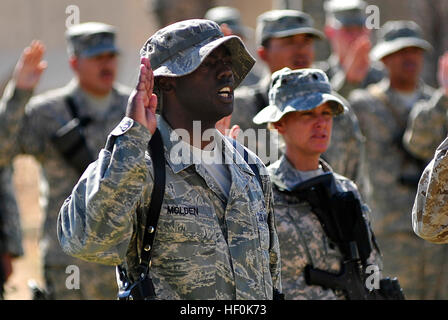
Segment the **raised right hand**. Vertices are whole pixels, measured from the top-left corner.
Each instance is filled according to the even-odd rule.
[[[35,88],[38,83],[43,72],[47,67],[47,63],[41,60],[45,51],[45,47],[42,42],[37,40],[33,40],[29,47],[26,47],[17,63],[13,74],[13,78],[16,84],[16,88],[27,90],[31,90]]]
[[[367,74],[369,70],[370,65],[369,54],[371,47],[370,39],[366,36],[362,36],[353,43],[353,48],[348,53],[343,66],[346,74],[346,78],[348,82],[353,83],[359,83],[363,81]]]
[[[152,134],[156,131],[157,123],[155,113],[157,105],[157,96],[153,93],[154,83],[154,77],[149,58],[143,57],[141,59],[139,78],[136,87],[130,95],[126,112],[126,116],[131,118],[147,128]]]

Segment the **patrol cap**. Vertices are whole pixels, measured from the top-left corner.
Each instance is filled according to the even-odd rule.
[[[74,25],[67,29],[65,34],[68,45],[68,52],[70,56],[73,55],[85,58],[92,57],[107,52],[118,53],[119,51],[115,44],[115,28],[112,26],[107,24],[96,22],[88,22]]]
[[[430,43],[423,39],[421,28],[413,21],[404,21],[390,21],[385,23],[378,33],[378,42],[372,50],[370,54],[372,60],[380,60],[386,56],[408,47],[417,47],[427,51],[432,49]]]
[[[290,112],[311,110],[326,102],[329,102],[335,115],[342,113],[348,110],[343,101],[333,94],[329,80],[327,76],[322,70],[316,69],[302,69],[292,70],[289,68],[284,68],[273,73],[269,93],[269,105],[260,111],[253,119],[254,124],[260,124],[279,121],[284,115]]]
[[[367,18],[365,11],[367,5],[364,1],[360,0],[329,0],[324,3],[324,8],[326,15],[327,24],[339,28],[345,26],[364,26]]]
[[[149,57],[154,74],[154,76],[178,77],[186,75],[196,70],[204,60],[213,50],[222,45],[228,49],[231,55],[232,61],[232,67],[235,79],[235,86],[238,86],[248,73],[255,63],[255,59],[249,53],[241,39],[237,36],[224,36],[216,22],[204,19],[192,19],[178,22],[172,24],[159,30],[147,40],[140,52],[141,56]]]
[[[205,13],[204,18],[210,20],[215,21],[218,25],[227,24],[229,27],[235,34],[247,37],[250,35],[250,28],[244,26],[241,22],[241,18],[240,11],[236,8],[225,6],[218,6],[210,9]]]
[[[314,21],[311,16],[303,12],[296,10],[271,10],[262,14],[257,17],[256,38],[256,42],[259,46],[266,40],[270,38],[280,38],[300,34],[309,34],[319,39],[324,39],[325,37],[323,33],[313,27]]]

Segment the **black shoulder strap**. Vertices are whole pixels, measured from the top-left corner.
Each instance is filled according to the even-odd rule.
[[[71,95],[67,95],[65,99],[65,101],[71,114],[73,118],[79,118],[79,115],[77,107],[72,96]]]
[[[147,272],[150,264],[152,248],[164,195],[166,179],[165,168],[165,160],[163,144],[160,132],[157,128],[148,144],[148,149],[153,163],[154,181],[153,190],[152,190],[150,203],[147,212],[147,217],[141,253],[140,267],[142,268],[141,272]]]
[[[82,126],[87,126],[92,120],[89,116],[80,117],[78,109],[73,97],[74,96],[68,95],[67,95],[65,99],[65,101],[68,107],[70,113],[73,119],[79,119],[81,127]]]

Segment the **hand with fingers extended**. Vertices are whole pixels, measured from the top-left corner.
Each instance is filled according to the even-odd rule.
[[[363,36],[356,40],[353,44],[353,50],[350,50],[347,56],[343,65],[346,74],[346,78],[348,82],[353,83],[359,83],[363,81],[367,74],[370,66],[369,53],[371,48],[371,44],[368,36]]]
[[[45,51],[45,47],[42,42],[37,40],[33,40],[30,46],[26,47],[23,52],[14,70],[13,78],[15,82],[17,88],[27,90],[31,90],[35,88],[38,83],[43,72],[47,67],[47,63],[42,60]]]
[[[447,51],[439,58],[438,67],[438,78],[440,86],[444,89],[444,94],[448,96],[448,51]]]
[[[154,83],[154,77],[149,58],[142,57],[141,60],[139,76],[137,84],[131,95],[130,95],[126,112],[126,116],[131,118],[144,126],[153,134],[157,126],[156,115],[155,115],[157,104],[157,96],[153,93]]]

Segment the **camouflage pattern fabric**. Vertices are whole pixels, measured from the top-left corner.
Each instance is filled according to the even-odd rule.
[[[447,299],[446,293],[437,292],[438,285],[437,274],[446,273],[447,267],[437,259],[433,260],[435,256],[443,257],[443,248],[435,245],[430,246],[414,237],[409,216],[416,193],[417,187],[402,184],[399,178],[405,175],[415,176],[419,174],[419,169],[415,163],[399,144],[405,127],[400,128],[391,111],[376,95],[372,95],[370,90],[380,90],[388,99],[390,105],[394,107],[402,122],[405,126],[411,110],[405,107],[398,95],[390,88],[388,79],[369,87],[365,90],[354,90],[350,96],[349,100],[358,117],[362,130],[366,137],[366,145],[367,163],[372,185],[372,196],[369,205],[372,210],[372,225],[384,258],[384,273],[393,276],[397,276],[408,299],[425,299],[433,297]],[[433,89],[422,83],[418,90],[419,101],[429,100],[433,93]],[[424,279],[418,285],[416,279]]]
[[[231,55],[232,63],[232,68],[235,80],[235,88],[239,85],[254,65],[255,60],[249,53],[241,39],[237,36],[224,36],[217,23],[210,20],[200,19],[192,19],[175,23],[159,30],[149,38],[143,46],[140,52],[140,56],[149,58],[155,77],[163,76],[170,77],[179,77],[189,74],[198,68],[204,60],[213,50],[222,45],[228,49]]]
[[[281,192],[274,187],[274,209],[278,236],[280,244],[282,272],[282,287],[286,299],[328,300],[345,299],[342,292],[314,285],[310,286],[306,284],[304,276],[304,269],[306,265],[334,273],[339,273],[342,255],[338,248],[326,235],[320,222],[308,203]],[[271,178],[274,183],[278,182],[289,188],[304,180],[300,172],[291,165],[284,155],[280,160],[268,167]],[[339,191],[353,191],[360,200],[356,185],[351,180],[334,173]],[[367,262],[377,266],[381,271],[382,263],[380,253],[374,248]],[[364,217],[368,222],[370,211],[368,206],[361,200]],[[321,160],[321,165],[324,172],[330,172],[331,168]]]
[[[14,257],[22,256],[24,252],[22,244],[22,231],[18,205],[17,206],[12,178],[12,167],[9,166],[0,168],[0,240],[0,254],[7,253]]]
[[[154,243],[150,272],[158,299],[272,299],[274,286],[281,291],[279,244],[275,228],[272,201],[272,191],[266,169],[258,158],[250,156],[258,165],[263,183],[263,191],[249,166],[235,150],[230,142],[219,134],[224,144],[223,153],[233,161],[228,164],[232,179],[229,198],[227,202],[216,183],[201,164],[194,164],[190,161],[181,161],[183,154],[182,148],[177,151],[172,130],[162,117],[158,117],[158,126],[165,146],[166,166],[166,188]],[[137,279],[137,270],[146,218],[142,205],[148,206],[153,183],[151,158],[145,150],[151,135],[146,128],[126,116],[109,137],[105,149],[101,150],[97,161],[89,166],[60,210],[58,222],[58,236],[64,251],[81,259],[113,265],[124,262],[132,279]]]
[[[448,98],[440,88],[429,101],[423,101],[417,104],[411,112],[407,128],[403,139],[403,143],[409,151],[417,157],[429,162],[432,158],[437,146],[444,140],[448,133]]]
[[[418,189],[414,204],[412,211],[412,217],[413,229],[418,236],[429,241],[436,243],[447,243],[448,239],[446,229],[446,217],[448,213],[447,185],[446,181],[448,165],[448,159],[446,155],[448,148],[448,137],[440,145],[435,152],[434,157],[425,169],[418,184]]]
[[[410,111],[404,104],[396,92],[390,88],[389,82],[386,78],[378,84],[371,86],[366,90],[355,90],[350,96],[349,101],[359,120],[361,130],[366,138],[367,167],[369,172],[372,186],[372,198],[369,204],[373,212],[372,221],[373,228],[377,236],[384,233],[402,231],[410,231],[409,214],[417,186],[410,187],[399,182],[400,176],[418,174],[419,170],[404,151],[399,144],[404,128],[400,127],[401,123],[405,125],[409,115]],[[394,115],[390,110],[376,95],[371,94],[374,89],[385,95],[390,106],[393,106],[401,120],[399,125]],[[417,100],[428,100],[433,93],[433,89],[421,83]]]
[[[59,267],[63,270],[69,265],[75,265],[80,268],[81,278],[89,279],[80,285],[80,291],[92,285],[108,287],[115,283],[115,270],[94,265],[86,267],[86,263],[65,254],[61,249],[56,235],[57,215],[64,200],[70,193],[76,182],[79,178],[79,174],[63,158],[51,142],[51,138],[56,131],[73,118],[65,102],[66,95],[71,95],[77,105],[80,116],[90,116],[94,121],[88,126],[84,130],[88,148],[95,154],[102,148],[108,132],[113,129],[124,115],[128,97],[128,89],[119,86],[111,92],[112,96],[111,105],[103,110],[90,109],[85,94],[74,80],[65,87],[51,91],[35,97],[27,104],[32,92],[16,89],[13,82],[8,85],[0,107],[0,163],[6,164],[11,162],[14,156],[18,154],[29,154],[34,156],[41,166],[40,193],[40,199],[44,215],[44,220],[42,228],[41,248],[42,266]],[[95,299],[114,299],[116,295],[116,288],[104,296],[91,297]],[[77,297],[76,290],[69,290]],[[62,297],[67,298],[71,293],[67,293]],[[63,287],[65,282],[57,284]]]

